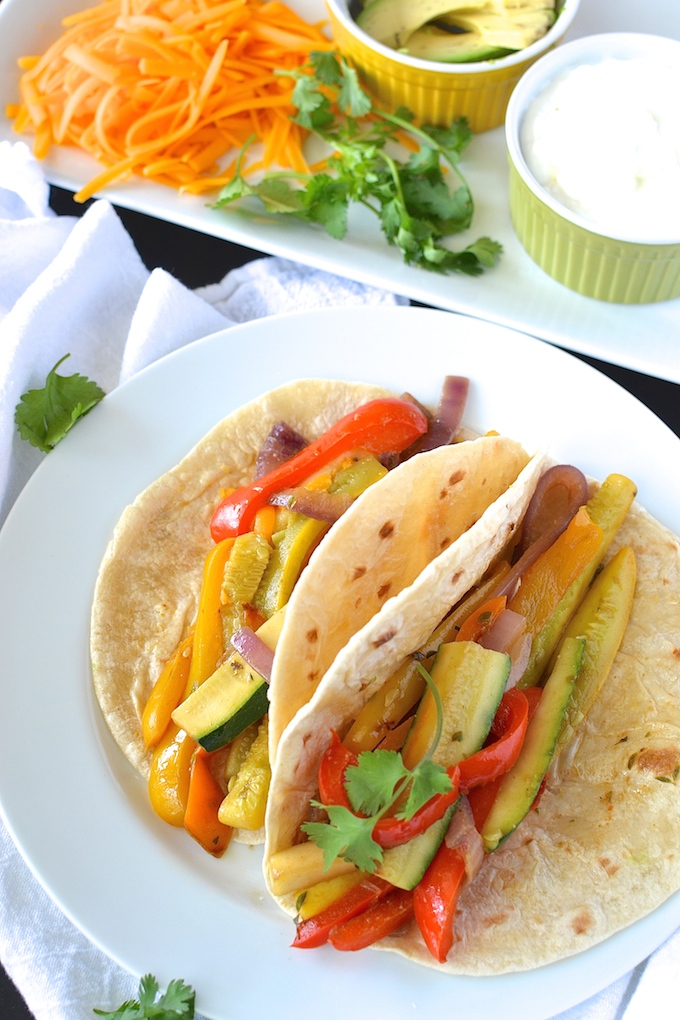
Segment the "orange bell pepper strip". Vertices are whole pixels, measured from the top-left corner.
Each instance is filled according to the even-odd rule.
[[[492,625],[506,608],[508,596],[502,595],[488,599],[475,611],[468,616],[461,626],[456,636],[455,641],[467,641],[478,642],[483,635]]]
[[[225,795],[210,769],[210,755],[199,747],[192,760],[184,821],[184,828],[207,852],[216,857],[221,857],[228,846],[232,836],[233,829],[218,820],[218,812]]]
[[[367,876],[323,910],[298,924],[296,936],[292,944],[293,948],[317,948],[326,944],[333,929],[362,913],[389,893],[394,888],[391,884],[376,876]]]
[[[335,949],[343,951],[356,951],[366,948],[400,928],[414,915],[413,892],[395,888],[389,894],[361,914],[331,930],[329,940]]]
[[[465,860],[458,849],[448,847],[444,841],[440,846],[436,854],[413,893],[413,909],[416,922],[427,947],[434,958],[441,963],[445,962],[454,940],[454,931],[453,922],[458,900],[465,876]]]
[[[598,553],[603,536],[603,529],[592,521],[584,505],[577,512],[559,538],[530,566],[522,577],[519,588],[508,604],[508,608],[524,616],[527,621],[527,629],[533,636],[539,632],[573,582],[577,579],[587,565]]]
[[[154,747],[162,737],[170,722],[172,712],[184,697],[189,677],[193,636],[193,630],[179,645],[164,667],[149,696],[142,715],[142,733],[146,748]]]
[[[356,450],[364,450],[377,456],[384,454],[401,452],[427,431],[428,423],[426,416],[414,403],[396,398],[380,398],[366,403],[339,420],[325,433],[294,456],[251,484],[238,489],[223,499],[215,511],[211,523],[211,533],[215,542],[241,534],[250,529],[258,509],[267,504],[270,497],[282,489],[298,485],[313,473],[343,454]]]

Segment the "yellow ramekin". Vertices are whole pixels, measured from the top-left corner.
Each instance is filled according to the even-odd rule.
[[[560,283],[583,295],[608,302],[635,304],[664,301],[680,296],[680,237],[672,242],[648,240],[605,232],[561,203],[538,182],[530,170],[521,146],[522,120],[531,103],[561,71],[586,63],[596,63],[608,57],[627,59],[643,56],[674,61],[677,67],[680,63],[680,42],[668,39],[631,33],[611,33],[576,40],[543,57],[528,71],[513,93],[506,115],[506,141],[510,171],[509,186],[509,208],[514,229],[525,250],[544,271]]]
[[[525,49],[496,60],[454,64],[432,62],[410,57],[377,42],[360,29],[350,14],[347,0],[326,0],[334,38],[339,49],[356,68],[364,86],[384,109],[394,113],[399,107],[407,107],[418,121],[447,126],[457,117],[465,116],[475,134],[502,125],[510,96],[519,79],[529,66],[562,39],[571,24],[580,0],[566,0],[555,23],[544,37]]]

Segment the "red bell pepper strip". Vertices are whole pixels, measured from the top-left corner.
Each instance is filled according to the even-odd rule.
[[[457,903],[465,875],[465,859],[458,849],[448,847],[444,841],[440,846],[435,856],[413,894],[413,902],[415,919],[426,945],[433,957],[441,963],[445,961],[453,942],[453,922]]]
[[[495,799],[505,773],[503,772],[485,784],[469,789],[467,795],[477,830],[480,831],[483,824]],[[532,687],[521,691],[527,701],[527,725],[535,709],[542,693],[542,688]],[[493,732],[496,721],[494,719]],[[538,798],[542,791],[539,790]],[[506,695],[512,693],[506,691]]]
[[[344,951],[357,951],[369,946],[403,926],[413,915],[413,895],[411,891],[395,888],[389,894],[360,915],[336,927],[331,931],[329,939],[334,948]]]
[[[370,876],[354,886],[323,910],[298,924],[296,936],[292,944],[293,948],[316,948],[325,944],[328,940],[331,930],[364,912],[389,893],[394,888],[391,884],[376,876]]]
[[[385,817],[378,820],[373,829],[373,838],[382,848],[387,849],[405,844],[428,828],[443,816],[450,806],[457,801],[459,794],[459,774],[457,765],[447,770],[452,782],[451,790],[445,793],[436,794],[429,800],[408,820],[394,817]]]
[[[377,456],[387,453],[399,453],[427,431],[428,423],[426,416],[415,403],[395,398],[381,398],[366,403],[342,418],[320,437],[291,458],[251,484],[237,489],[223,500],[214,512],[211,523],[211,533],[215,543],[249,530],[257,510],[268,502],[270,496],[282,489],[298,485],[314,472],[338,457],[353,450],[364,450]]]
[[[319,767],[318,774],[319,794],[321,802],[326,805],[338,805],[352,810],[344,783],[345,770],[351,765],[357,766],[358,756],[343,745],[337,733],[332,730],[332,741],[322,758]]]
[[[372,837],[382,848],[387,849],[404,844],[423,832],[444,815],[447,810],[458,799],[458,768],[454,766],[449,772],[452,783],[451,790],[443,794],[437,794],[429,800],[408,820],[394,817],[386,817],[378,820],[373,828]],[[357,764],[358,758],[355,753],[344,747],[334,730],[332,740],[320,763],[318,774],[320,801],[326,805],[339,805],[353,811],[344,783],[345,770],[348,766]]]
[[[497,739],[459,763],[461,793],[467,793],[475,787],[487,784],[508,771],[515,763],[521,750],[527,727],[529,715],[529,702],[524,692],[512,687],[503,696],[490,731]]]
[[[475,826],[478,832],[480,832],[496,797],[504,776],[499,777],[483,786],[479,786],[471,789],[467,795]]]

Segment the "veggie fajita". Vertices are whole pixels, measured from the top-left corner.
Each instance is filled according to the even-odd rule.
[[[617,474],[595,484],[570,466],[554,465],[529,479],[525,471],[458,541],[448,572],[438,573],[436,561],[347,644],[282,739],[268,808],[265,872],[270,891],[297,923],[293,947],[355,951],[369,946],[396,951],[429,966],[460,974],[489,974],[533,968],[586,949],[654,908],[680,886],[678,775],[680,771],[680,610],[680,542],[635,503],[635,483]],[[526,514],[513,512],[516,496],[531,489]]]
[[[409,395],[398,397],[374,386],[305,379],[268,393],[228,416],[173,469],[145,490],[123,514],[100,569],[92,613],[91,644],[94,687],[107,724],[130,763],[148,780],[152,808],[168,823],[186,828],[210,854],[221,856],[232,837],[261,842],[268,789],[282,735],[352,637],[433,562],[447,563],[458,540],[524,471],[537,472],[541,457],[531,459],[518,443],[495,434],[474,439],[460,427],[468,380],[448,377],[439,407],[428,413]]]

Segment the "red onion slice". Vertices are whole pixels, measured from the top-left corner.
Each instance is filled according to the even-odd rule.
[[[231,638],[231,644],[249,665],[269,683],[270,682],[274,657],[274,652],[251,628],[246,626],[236,631]]]
[[[354,500],[348,493],[342,492],[329,493],[323,490],[310,490],[303,487],[286,488],[272,496],[268,502],[272,505],[281,506],[314,519],[334,523],[347,510]]]
[[[460,426],[467,400],[470,382],[468,378],[456,376],[445,376],[436,413],[428,431],[401,455],[401,461],[405,460],[419,453],[425,452],[451,443]]]
[[[255,471],[255,479],[261,478],[275,468],[290,459],[308,445],[307,440],[286,423],[278,420],[274,425],[265,440],[256,460]]]
[[[559,464],[551,467],[540,478],[528,506],[523,521],[520,554],[527,549],[547,531],[551,531],[557,527],[565,528],[578,509],[588,501],[588,487],[586,478],[581,470],[571,465]]]
[[[468,883],[472,881],[480,869],[485,856],[483,840],[475,826],[471,808],[466,797],[461,795],[445,837],[445,842],[448,847],[456,850],[462,855],[465,862],[466,878]]]

